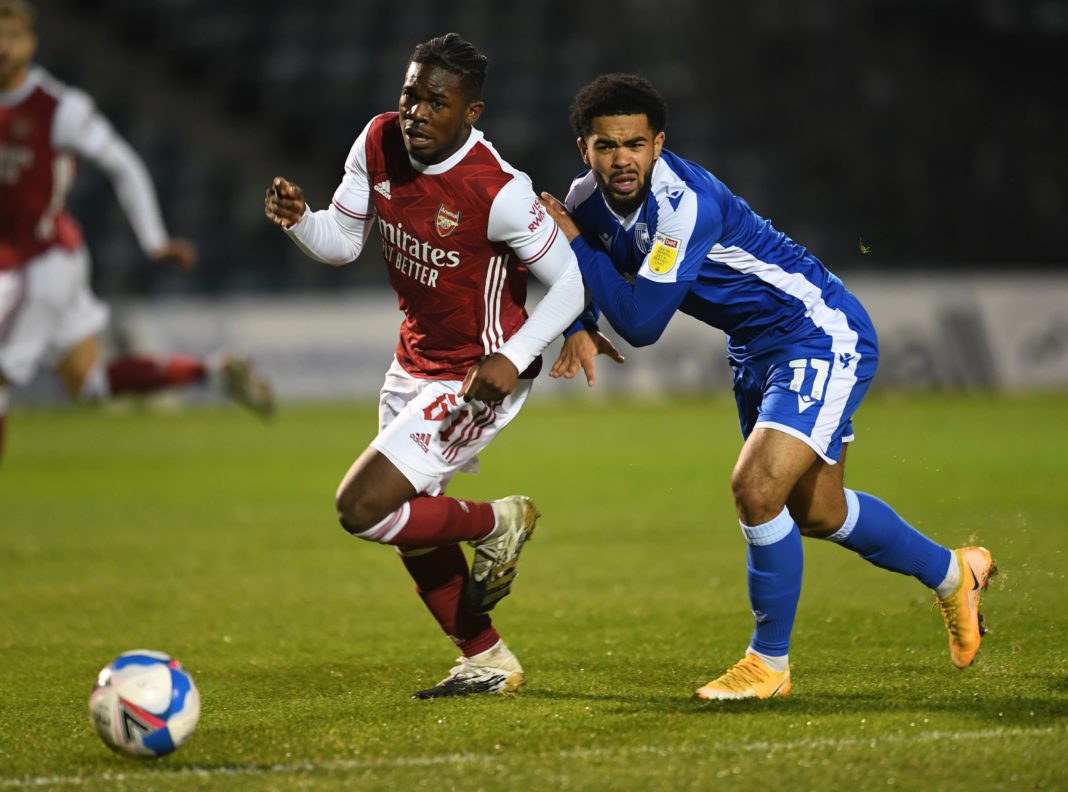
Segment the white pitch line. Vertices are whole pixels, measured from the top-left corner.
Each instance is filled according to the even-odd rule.
[[[492,762],[508,754],[502,753],[491,754],[460,753],[436,756],[335,760],[255,766],[190,767],[153,771],[111,772],[82,776],[42,776],[26,778],[0,778],[0,788],[28,788],[58,786],[75,786],[98,782],[115,782],[188,777],[198,779],[226,776],[280,775],[351,770],[426,767]],[[1025,729],[1016,727],[969,731],[930,731],[912,735],[906,734],[851,738],[808,738],[790,741],[761,741],[695,745],[642,746],[598,749],[579,749],[534,755],[543,760],[585,759],[647,754],[662,756],[675,754],[706,753],[711,749],[721,752],[772,752],[819,748],[836,748],[945,741],[956,742],[1014,737],[1049,736],[1068,731],[1062,728]]]

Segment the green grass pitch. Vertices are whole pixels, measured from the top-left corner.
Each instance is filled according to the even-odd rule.
[[[744,544],[733,514],[727,481],[741,440],[728,394],[658,401],[533,401],[483,457],[483,474],[457,477],[451,494],[480,499],[522,492],[534,497],[544,516],[522,559],[514,593],[496,610],[496,625],[526,666],[528,686],[519,697],[415,702],[408,695],[445,675],[456,653],[420,603],[392,549],[353,540],[335,523],[332,496],[339,477],[374,433],[374,406],[289,407],[269,426],[224,406],[177,413],[144,409],[15,411],[9,416],[7,453],[0,470],[0,788],[128,789],[873,789],[1005,789],[1068,788],[1068,649],[1066,396],[873,396],[860,411],[847,482],[886,499],[923,531],[945,544],[984,543],[1002,568],[983,603],[990,632],[976,666],[962,672],[951,666],[939,614],[918,582],[874,568],[842,548],[806,539],[805,580],[792,648],[793,696],[768,702],[697,703],[691,692],[740,657],[752,629],[745,593]],[[97,671],[117,653],[139,647],[170,651],[191,671],[203,695],[202,721],[189,742],[165,760],[137,761],[108,752],[89,726],[86,701]]]

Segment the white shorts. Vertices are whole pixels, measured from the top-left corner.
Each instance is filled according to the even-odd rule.
[[[0,371],[5,379],[17,384],[29,384],[41,362],[50,362],[85,339],[98,334],[107,326],[109,310],[92,292],[89,285],[89,259],[87,249],[83,246],[73,251],[54,246],[18,269],[0,271]]]
[[[371,445],[390,460],[420,493],[435,495],[443,493],[452,477],[458,472],[478,473],[478,455],[519,412],[530,394],[532,380],[518,380],[514,391],[500,403],[492,406],[478,401],[467,402],[456,395],[462,385],[459,380],[429,380],[412,377],[395,359],[386,375],[380,396],[379,415],[380,429]]]

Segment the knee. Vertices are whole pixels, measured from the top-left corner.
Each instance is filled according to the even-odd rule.
[[[335,499],[335,506],[339,522],[346,531],[351,534],[359,534],[373,527],[381,518],[375,514],[363,490],[351,486],[347,486],[343,483],[336,492]]]
[[[791,499],[787,505],[803,536],[814,538],[825,538],[837,532],[844,525],[847,515],[847,508],[844,497],[837,499],[825,499],[819,502],[812,500],[802,502],[796,499]]]
[[[784,498],[778,493],[775,484],[769,477],[756,474],[751,467],[736,467],[731,477],[731,487],[736,509],[740,519],[747,525],[759,525],[772,519],[781,512],[785,504]]]
[[[836,521],[833,519],[826,519],[825,515],[809,515],[803,519],[794,518],[802,535],[807,537],[816,538],[825,538],[835,533],[842,525],[842,521]]]

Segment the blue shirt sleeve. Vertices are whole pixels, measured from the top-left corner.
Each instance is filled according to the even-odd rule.
[[[580,235],[571,242],[585,283],[595,302],[616,331],[631,345],[637,347],[654,343],[661,335],[690,288],[690,282],[657,282],[638,276],[633,284],[618,273],[605,252]]]
[[[582,311],[573,323],[563,333],[565,339],[570,337],[575,333],[581,330],[585,330],[590,333],[595,333],[599,331],[598,320],[600,312],[596,305],[595,301],[591,300],[584,310]]]

